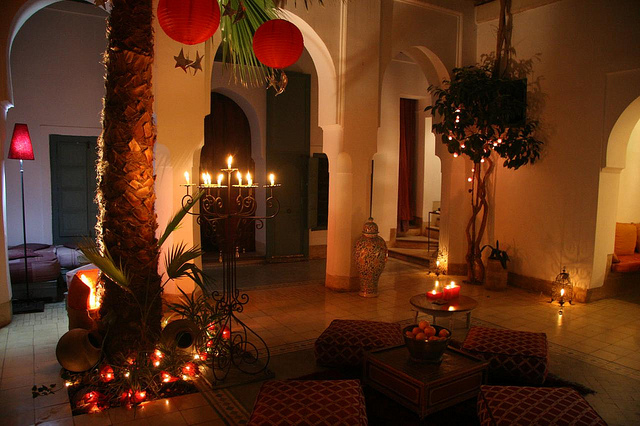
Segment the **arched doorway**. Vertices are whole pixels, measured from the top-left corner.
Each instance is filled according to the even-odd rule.
[[[233,167],[240,169],[243,179],[248,172],[255,177],[255,163],[252,157],[251,130],[248,119],[241,107],[230,98],[220,93],[211,92],[211,113],[205,116],[204,123],[205,128],[204,135],[205,142],[200,154],[200,177],[204,173],[209,173],[213,181],[217,179],[218,171],[226,165],[228,155],[233,156]],[[212,234],[213,230],[204,223],[200,226],[201,248],[206,252],[215,252],[219,251],[218,243]],[[239,253],[255,252],[255,233],[252,227],[244,233],[242,239],[238,243],[238,249]]]
[[[438,249],[440,224],[439,214],[433,213],[440,209],[442,178],[440,160],[436,153],[437,144],[431,129],[431,116],[423,110],[431,101],[427,89],[430,83],[437,83],[439,76],[435,66],[421,48],[413,47],[397,53],[385,70],[382,84],[378,146],[374,161],[373,214],[377,221],[382,237],[391,241],[392,245],[402,249],[408,249],[426,259]],[[401,230],[400,206],[404,203],[409,205],[410,217],[405,219],[409,228]],[[406,197],[403,201],[402,194]]]
[[[640,96],[625,108],[616,121],[612,129],[607,142],[607,152],[604,166],[600,173],[596,230],[595,235],[593,269],[590,288],[602,286],[605,282],[611,262],[614,246],[616,222],[640,222],[640,210],[632,210],[640,204],[640,192],[637,179],[640,174]]]

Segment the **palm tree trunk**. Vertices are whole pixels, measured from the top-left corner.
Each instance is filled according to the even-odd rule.
[[[156,134],[152,116],[153,93],[151,85],[153,54],[152,0],[114,0],[108,27],[108,45],[105,57],[106,75],[102,125],[103,129],[99,144],[98,179],[98,199],[100,216],[97,227],[99,244],[108,249],[116,262],[121,264],[131,277],[133,297],[108,280],[104,284],[105,291],[101,308],[101,316],[107,332],[106,351],[110,357],[153,345],[159,336],[161,318],[160,279],[157,268],[159,254],[155,234],[157,224],[154,209],[155,196],[154,188],[153,151]]]

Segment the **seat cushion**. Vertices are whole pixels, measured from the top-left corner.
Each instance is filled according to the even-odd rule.
[[[618,256],[625,255],[630,255],[634,253],[638,236],[638,231],[635,225],[631,223],[616,223],[615,234],[614,251]]]
[[[30,283],[34,283],[57,280],[60,275],[61,269],[55,254],[46,253],[41,256],[27,258],[27,271]],[[22,283],[26,282],[25,275],[24,258],[9,261],[10,273],[12,283]]]
[[[583,426],[607,425],[604,421],[580,394],[571,388],[547,388],[504,386],[482,386],[478,395],[477,408],[479,421],[482,426],[543,425],[567,425]]]
[[[472,327],[469,331],[462,346],[463,350],[489,361],[489,379],[503,380],[533,384],[542,384],[546,378],[548,371],[547,343],[546,334],[484,327]]]
[[[337,367],[346,366],[357,366],[362,364],[365,352],[374,349],[400,345],[404,343],[400,324],[359,320],[333,320],[329,326],[318,338],[315,342],[315,352],[316,360],[320,365]]]
[[[262,386],[257,398],[248,425],[368,425],[367,420],[365,402],[359,380],[274,380],[265,382]]]
[[[640,253],[635,253],[631,255],[618,255],[619,262],[611,265],[611,270],[614,272],[620,272],[624,273],[640,271]]]

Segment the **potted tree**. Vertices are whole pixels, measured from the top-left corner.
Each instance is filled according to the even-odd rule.
[[[440,135],[449,152],[455,157],[463,155],[469,158],[473,164],[469,177],[472,213],[465,230],[468,246],[466,257],[468,282],[479,283],[484,281],[485,269],[481,255],[481,244],[488,218],[487,182],[498,159],[502,159],[504,168],[516,169],[539,159],[542,142],[535,137],[538,122],[527,117],[527,80],[522,78],[532,70],[531,61],[522,61],[519,67],[514,67],[515,62],[510,59],[511,49],[507,47],[508,30],[505,24],[505,12],[508,0],[501,0],[501,14],[498,31],[498,43],[495,55],[483,55],[481,64],[454,69],[451,81],[444,81],[442,87],[430,86],[428,90],[433,97],[433,104],[424,110],[431,110],[438,120],[432,129]]]

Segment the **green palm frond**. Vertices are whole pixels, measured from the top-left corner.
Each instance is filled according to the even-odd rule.
[[[187,250],[186,243],[181,243],[173,246],[165,256],[166,275],[171,279],[175,279],[186,276],[196,266],[190,262],[202,255],[202,250],[198,247],[192,247]]]
[[[129,287],[130,281],[128,274],[122,267],[122,265],[116,265],[116,263],[105,246],[103,254],[94,241],[89,239],[86,239],[78,245],[83,254],[90,262],[94,264],[115,283],[126,291],[131,292]]]
[[[178,229],[181,221],[184,217],[193,207],[200,199],[204,195],[204,191],[200,191],[199,193],[194,195],[192,200],[188,203],[182,208],[178,210],[171,220],[167,225],[161,237],[158,241],[158,247],[161,247],[170,234],[177,229]]]
[[[229,71],[236,81],[246,86],[264,86],[267,78],[274,73],[273,69],[260,63],[253,52],[253,35],[260,25],[269,20],[277,18],[277,9],[272,0],[229,0],[225,2],[221,0],[221,6],[230,2],[235,10],[242,4],[246,9],[246,17],[234,23],[235,16],[222,16],[220,26],[222,41],[222,60],[225,65],[225,69]]]

